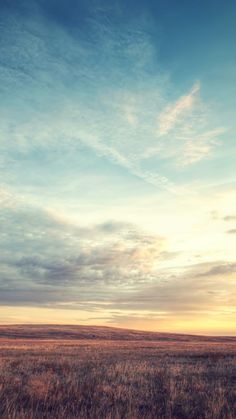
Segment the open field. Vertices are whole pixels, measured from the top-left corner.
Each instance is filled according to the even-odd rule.
[[[184,419],[223,418],[236,419],[236,338],[213,338],[131,331],[110,328],[67,326],[0,326],[0,418],[20,418],[89,418],[93,419],[120,418],[179,418]]]

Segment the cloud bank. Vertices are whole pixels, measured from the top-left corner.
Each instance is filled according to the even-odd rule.
[[[150,317],[166,319],[170,316],[202,313],[207,310],[214,312],[234,310],[235,304],[235,283],[236,263],[218,261],[173,267],[179,255],[169,249],[166,238],[148,233],[129,223],[109,221],[101,224],[82,227],[59,217],[57,213],[36,207],[24,204],[15,197],[14,205],[9,204],[1,208],[0,214],[1,228],[0,251],[0,299],[1,305],[12,306],[27,306],[85,310],[100,313],[101,308],[108,321],[119,322],[125,316],[143,317],[148,312]],[[172,266],[165,265],[167,261],[172,261]]]

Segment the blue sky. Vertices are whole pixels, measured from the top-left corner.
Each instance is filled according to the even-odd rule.
[[[1,40],[0,45],[1,135],[0,141],[1,203],[0,313],[4,322],[43,322],[48,316],[56,322],[112,324],[154,330],[192,331],[210,333],[234,333],[235,311],[235,259],[234,255],[236,219],[235,200],[235,69],[236,65],[235,42],[236,7],[234,2],[202,1],[134,1],[49,1],[0,1]]]

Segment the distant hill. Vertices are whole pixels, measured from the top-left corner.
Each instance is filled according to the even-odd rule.
[[[0,338],[11,339],[33,339],[56,340],[60,339],[69,340],[83,340],[87,339],[92,340],[114,340],[137,341],[170,341],[197,342],[201,341],[204,342],[208,341],[215,342],[223,341],[236,342],[236,337],[220,337],[201,336],[182,334],[165,333],[141,331],[126,329],[112,327],[96,326],[66,325],[0,325]]]

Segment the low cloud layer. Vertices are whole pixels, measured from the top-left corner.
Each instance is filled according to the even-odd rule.
[[[179,254],[169,250],[167,240],[163,237],[146,233],[130,223],[110,221],[97,225],[82,227],[65,220],[56,213],[28,205],[16,200],[14,205],[10,204],[2,208],[0,212],[1,225],[0,256],[1,277],[0,282],[0,301],[2,305],[50,307],[54,308],[87,310],[91,313],[103,310],[110,322],[123,316],[128,316],[127,312],[133,311],[136,316],[144,316],[147,311],[152,318],[166,316],[200,312],[207,310],[215,311],[234,307],[236,302],[234,296],[236,282],[231,279],[236,272],[236,263],[228,263],[220,261],[201,263],[189,266],[167,267],[163,265],[170,260],[178,259]]]
[[[131,224],[109,222],[89,227],[80,227],[60,220],[50,212],[38,208],[19,206],[2,209],[0,214],[1,222],[0,260],[1,266],[1,294],[2,302],[16,303],[18,298],[30,302],[31,296],[33,301],[41,299],[42,304],[50,300],[54,301],[63,289],[59,301],[72,297],[75,288],[77,296],[85,295],[94,293],[94,287],[103,288],[109,287],[113,288],[121,286],[128,287],[133,287],[153,279],[153,265],[169,254],[164,252],[166,239],[143,233]]]

